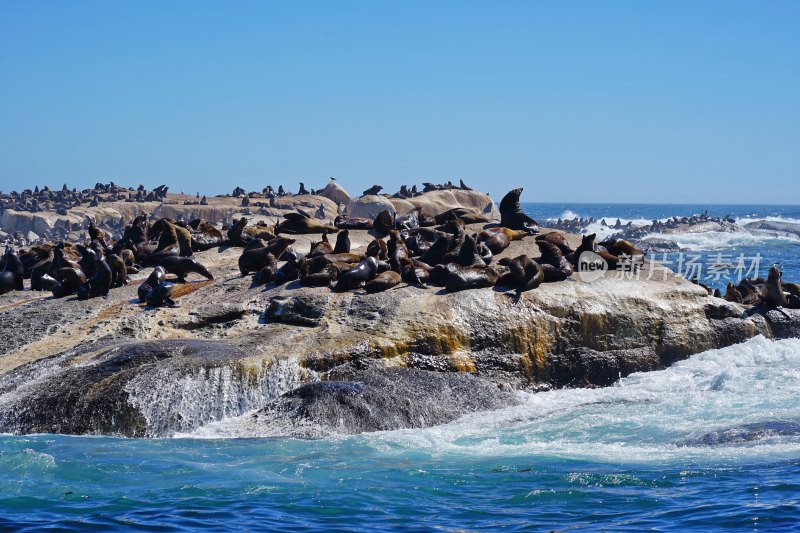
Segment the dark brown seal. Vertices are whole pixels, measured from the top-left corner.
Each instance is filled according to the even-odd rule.
[[[514,230],[524,230],[534,232],[538,232],[538,223],[522,211],[520,206],[519,199],[523,188],[518,188],[510,191],[504,196],[500,203],[499,209],[501,216],[501,220],[500,225]]]
[[[210,280],[214,280],[214,276],[210,273],[206,267],[199,263],[195,258],[185,257],[172,256],[163,259],[158,265],[163,267],[167,273],[177,276],[179,282],[185,282],[186,276],[190,273],[196,273]]]

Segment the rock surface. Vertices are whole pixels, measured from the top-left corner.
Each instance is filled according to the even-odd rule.
[[[0,347],[0,432],[98,433],[134,436],[164,436],[187,432],[232,417],[244,418],[254,434],[290,434],[306,436],[437,424],[479,409],[493,409],[514,402],[512,389],[542,389],[565,386],[604,386],[632,372],[661,368],[700,351],[737,343],[759,334],[771,337],[799,336],[800,312],[775,310],[743,317],[745,307],[708,296],[705,290],[648,263],[633,280],[610,273],[593,283],[577,279],[545,284],[518,297],[502,286],[448,294],[436,287],[400,286],[378,294],[301,287],[296,281],[280,287],[253,287],[250,278],[238,275],[239,247],[223,247],[194,254],[216,275],[213,281],[193,277],[175,288],[178,307],[148,308],[138,302],[136,288],[150,273],[149,268],[134,276],[131,284],[111,291],[109,297],[80,302],[72,298],[56,300],[30,291],[0,296],[0,317],[4,341]],[[502,256],[536,255],[533,238],[513,242]],[[363,250],[373,237],[365,231],[350,231],[354,250]],[[299,235],[294,248],[305,252],[318,235]],[[568,236],[574,248],[579,237]]]

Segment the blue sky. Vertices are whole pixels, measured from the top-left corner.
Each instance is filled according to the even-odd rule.
[[[321,187],[334,175],[352,194],[380,182],[392,193],[400,184],[461,178],[498,198],[509,188],[523,185],[525,201],[582,202],[800,203],[800,1],[746,2],[467,2],[22,2],[0,1],[0,190],[19,189],[37,184],[88,186],[111,179],[126,185],[170,183],[175,191],[221,193],[238,186],[260,190],[264,184]]]

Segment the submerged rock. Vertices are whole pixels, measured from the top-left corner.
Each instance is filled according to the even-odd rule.
[[[471,412],[502,408],[519,403],[510,388],[501,388],[489,381],[464,373],[446,373],[413,369],[373,367],[357,370],[352,367],[345,367],[331,373],[328,380],[309,383],[282,395],[252,417],[251,423],[262,428],[281,428],[284,434],[301,437],[317,437],[332,434],[350,434],[395,429],[428,427],[449,422]]]

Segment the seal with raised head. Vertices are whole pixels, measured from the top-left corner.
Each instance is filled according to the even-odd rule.
[[[128,283],[128,270],[126,264],[120,256],[116,254],[111,254],[107,261],[112,271],[112,287],[115,288],[121,287]]]
[[[379,260],[387,260],[388,256],[388,246],[386,242],[381,239],[375,239],[367,246],[366,255],[369,256],[375,257]]]
[[[271,282],[277,285],[281,285],[290,281],[297,280],[299,277],[301,269],[305,260],[299,256],[295,251],[289,251],[285,253],[286,261],[280,268],[276,270],[272,278]]]
[[[390,237],[387,246],[388,259],[390,263],[391,269],[397,272],[401,272],[402,260],[410,258],[410,255],[408,249],[397,230],[390,230]]]
[[[11,246],[7,246],[4,256],[4,266],[2,272],[0,272],[0,294],[2,294],[16,290],[20,291],[24,289],[24,266],[16,252]]]
[[[166,304],[174,307],[176,304],[172,297],[175,285],[170,282],[161,282],[156,286],[149,290],[145,299],[147,305],[151,307],[160,307]]]
[[[172,256],[163,259],[158,265],[163,267],[168,274],[172,274],[177,276],[179,282],[185,282],[186,276],[190,273],[196,273],[210,280],[214,280],[214,276],[210,273],[206,267],[201,264],[195,259],[191,257],[187,257]]]
[[[530,258],[526,255],[521,255],[512,259],[508,265],[510,279],[517,291],[517,296],[523,292],[535,289],[544,281],[544,269],[535,261]]]
[[[356,289],[375,278],[378,273],[378,260],[374,257],[368,256],[357,264],[355,267],[343,273],[339,276],[334,290],[338,292]]]
[[[333,250],[333,254],[344,253],[350,253],[351,247],[351,243],[349,237],[349,230],[345,229],[338,232],[336,243]]]
[[[312,258],[314,257],[328,254],[333,253],[333,247],[330,243],[327,237],[327,234],[323,233],[321,241],[312,241],[310,244],[310,251],[306,258]]]
[[[48,286],[49,282],[41,283],[44,276],[50,277],[50,274],[53,269],[53,258],[51,257],[42,260],[35,264],[31,270],[30,279],[30,289],[39,291],[46,290],[51,290],[52,286]]]
[[[236,221],[227,231],[228,241],[231,246],[246,246],[253,238],[250,234],[244,233],[244,229],[248,222],[246,218],[244,217]]]
[[[54,298],[61,298],[75,293],[79,287],[86,283],[87,279],[82,270],[78,268],[67,267],[63,267],[55,270],[53,274],[54,279],[56,279],[58,283],[52,287],[51,291]]]
[[[538,223],[522,211],[520,206],[519,199],[524,188],[516,188],[508,192],[501,201],[499,208],[501,219],[500,225],[515,230],[524,230],[532,232],[538,232]]]
[[[277,259],[281,259],[284,254],[289,247],[296,242],[295,239],[280,237],[275,239],[265,246],[252,248],[246,247],[240,256],[238,262],[240,273],[244,276],[251,272],[256,272],[260,270],[265,266],[265,262],[267,255],[271,254]]]
[[[160,266],[157,266],[144,282],[138,288],[137,292],[140,302],[145,302],[148,292],[163,282],[164,282],[166,276],[166,272],[164,268]]]
[[[466,235],[458,253],[457,260],[458,264],[463,267],[482,267],[487,265],[477,252],[477,244],[474,237],[470,235]]]
[[[542,256],[534,260],[544,269],[544,282],[551,282],[562,281],[569,277],[573,273],[573,269],[571,265],[563,255],[560,249],[556,245],[546,241],[536,241]]]
[[[274,255],[270,253],[268,253],[264,261],[264,265],[254,276],[253,281],[256,286],[269,284],[278,268],[278,262]]]
[[[373,224],[373,230],[382,237],[388,235],[390,231],[394,229],[394,218],[392,214],[389,210],[383,210],[375,217]]]
[[[96,261],[94,274],[83,284],[77,289],[76,294],[79,300],[86,300],[95,297],[108,295],[111,287],[112,279],[112,272],[107,262],[103,259],[97,257]]]
[[[776,266],[772,266],[769,270],[767,279],[764,285],[764,289],[762,295],[762,302],[768,307],[777,307],[786,306],[787,300],[782,288],[781,273]]]
[[[380,185],[373,185],[373,186],[363,192],[362,196],[372,195],[376,195],[384,188]]]

